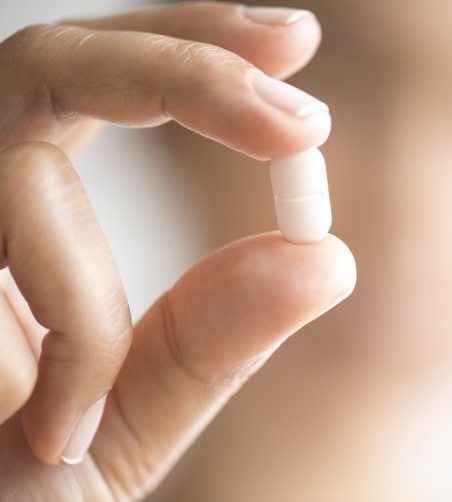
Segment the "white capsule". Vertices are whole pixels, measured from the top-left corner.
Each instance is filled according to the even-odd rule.
[[[327,234],[331,226],[332,219],[325,162],[321,152],[315,148],[293,155],[276,159],[271,162],[271,176],[274,196],[277,221],[281,232],[287,240],[298,244],[316,242],[321,241]]]

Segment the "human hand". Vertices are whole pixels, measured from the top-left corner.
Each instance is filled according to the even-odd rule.
[[[310,14],[287,26],[260,24],[245,17],[242,5],[204,3],[159,8],[103,20],[79,22],[70,26],[33,27],[18,33],[0,45],[1,90],[0,151],[0,226],[3,243],[2,263],[9,268],[35,319],[49,330],[38,367],[29,345],[39,346],[40,336],[32,318],[20,311],[14,294],[5,290],[1,303],[0,356],[0,423],[0,484],[4,500],[70,500],[137,499],[152,489],[222,405],[288,336],[349,294],[355,281],[354,261],[345,245],[331,235],[316,245],[295,246],[274,233],[251,237],[220,249],[193,267],[151,308],[135,328],[129,353],[131,328],[126,299],[108,246],[96,221],[80,182],[64,154],[56,147],[35,140],[51,142],[67,152],[83,142],[98,125],[97,119],[125,125],[150,126],[172,119],[211,138],[262,160],[322,144],[329,132],[329,116],[315,99],[261,76],[252,64],[265,72],[282,78],[307,63],[317,47],[321,31]],[[104,417],[89,453],[79,465],[51,467],[43,463],[75,462],[85,454],[94,433],[109,391]],[[263,19],[265,11],[249,11]]]

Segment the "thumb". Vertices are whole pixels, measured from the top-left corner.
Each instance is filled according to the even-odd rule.
[[[278,232],[274,232],[242,240],[217,251],[200,262],[187,272],[168,293],[155,304],[138,324],[131,350],[111,396],[103,425],[94,445],[95,458],[111,486],[118,486],[117,473],[127,469],[126,465],[133,465],[134,471],[142,474],[136,482],[145,486],[154,485],[226,401],[253,372],[264,363],[274,350],[290,335],[350,294],[354,286],[356,276],[354,260],[348,248],[334,236],[327,236],[321,243],[299,246],[285,241]],[[115,461],[111,461],[111,453],[116,450]]]

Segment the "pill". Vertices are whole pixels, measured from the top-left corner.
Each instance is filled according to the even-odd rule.
[[[317,242],[322,240],[329,231],[332,220],[325,161],[319,149],[314,148],[297,154],[272,160],[270,168],[277,222],[281,232],[286,239],[297,244]]]

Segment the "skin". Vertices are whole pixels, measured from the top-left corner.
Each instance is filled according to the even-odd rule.
[[[262,25],[246,19],[241,5],[194,3],[93,21],[73,21],[57,26],[34,26],[19,32],[0,45],[0,110],[0,232],[2,242],[0,262],[11,274],[17,287],[4,285],[0,301],[0,357],[0,481],[2,500],[138,500],[152,491],[197,435],[249,376],[254,373],[287,338],[350,293],[355,283],[355,264],[348,248],[332,235],[317,244],[298,246],[287,242],[276,232],[250,237],[221,248],[195,265],[132,328],[126,299],[111,253],[68,156],[94,135],[102,120],[128,126],[150,127],[172,120],[259,160],[284,155],[322,144],[330,132],[330,118],[327,112],[299,119],[271,106],[257,95],[249,81],[256,68],[275,77],[286,77],[304,65],[313,55],[320,40],[320,29],[313,15],[287,27]],[[108,393],[103,420],[85,461],[75,466],[61,465],[61,455],[77,423],[89,407]],[[49,330],[41,346],[41,325]]]

